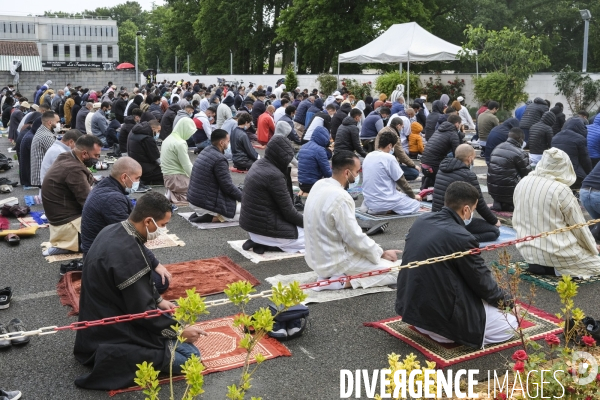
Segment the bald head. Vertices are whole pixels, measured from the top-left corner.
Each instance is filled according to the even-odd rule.
[[[267,112],[272,115],[275,111],[275,107],[273,105],[269,105],[266,109]]]
[[[137,161],[130,157],[121,157],[113,164],[111,172],[111,177],[118,181],[125,187],[132,187],[133,182],[137,182],[140,180],[142,173],[142,167]]]
[[[473,147],[471,145],[467,144],[460,144],[456,149],[455,153],[455,157],[463,162],[467,165],[471,165],[471,164],[475,157],[475,151]]]

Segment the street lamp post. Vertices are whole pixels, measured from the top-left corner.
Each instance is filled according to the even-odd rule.
[[[294,46],[294,71],[297,75],[298,70],[297,67],[297,44],[295,41]]]
[[[585,9],[580,11],[581,17],[584,21],[584,37],[583,58],[582,71],[583,73],[587,72],[587,62],[588,44],[589,26],[589,22],[591,18],[591,14],[589,10]]]
[[[136,34],[136,38],[135,43],[136,47],[135,62],[135,67],[136,75],[135,82],[137,83],[139,78],[139,74],[138,57],[138,38],[141,34],[141,31],[137,31]]]
[[[232,51],[230,48],[230,75],[233,75],[232,69],[233,65],[233,62]]]

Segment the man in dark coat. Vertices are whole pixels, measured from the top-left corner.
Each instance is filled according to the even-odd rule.
[[[470,169],[476,157],[475,149],[470,144],[462,144],[456,148],[455,158],[447,158],[442,161],[436,178],[433,195],[433,200],[432,211],[436,212],[441,210],[444,206],[445,194],[450,184],[457,181],[467,182],[477,189],[479,196],[476,209],[479,214],[483,219],[474,218],[466,228],[475,238],[479,242],[488,242],[496,240],[499,237],[500,233],[498,228],[501,224],[497,217],[492,213],[484,199],[481,190],[476,174]]]
[[[127,153],[128,149],[128,138],[133,127],[140,122],[143,113],[140,108],[136,108],[128,116],[124,118],[124,122],[120,129],[118,138],[119,142],[119,149],[121,153]]]
[[[294,156],[294,149],[288,140],[282,136],[278,135],[272,138],[267,145],[265,152],[265,157],[259,160],[252,166],[244,182],[244,194],[241,205],[240,222],[240,227],[249,233],[250,238],[244,245],[245,250],[252,248],[254,252],[261,254],[265,251],[274,249],[292,253],[299,252],[304,252],[303,216],[295,208],[287,184],[288,167]]]
[[[360,132],[357,125],[363,116],[361,110],[355,108],[350,111],[349,115],[343,121],[337,132],[335,139],[334,151],[337,152],[345,150],[357,153],[360,157],[366,157],[367,154],[363,148],[360,141]]]
[[[536,97],[533,102],[527,106],[523,115],[520,121],[520,127],[523,131],[525,135],[525,141],[528,146],[529,139],[529,129],[536,123],[540,121],[543,114],[547,111],[549,111],[549,103],[545,100],[539,97]]]
[[[253,103],[251,114],[253,119],[253,124],[256,128],[258,125],[258,117],[263,114],[266,110],[265,99],[265,92],[261,91],[262,92],[257,92],[254,94],[257,100]]]
[[[432,105],[432,110],[426,118],[426,121],[424,127],[425,134],[425,138],[428,142],[436,130],[440,116],[444,113],[445,108],[443,104],[440,100],[435,100]]]
[[[239,220],[240,207],[238,203],[242,201],[242,193],[232,182],[228,161],[224,154],[230,142],[229,134],[225,130],[217,129],[211,133],[211,145],[205,148],[195,160],[191,174],[187,197],[191,207],[196,213],[190,217],[190,221],[201,223],[233,221]]]
[[[451,115],[446,122],[441,124],[436,132],[432,135],[428,141],[421,159],[421,167],[424,177],[422,184],[421,189],[429,188],[434,186],[437,172],[442,161],[450,152],[454,153],[456,149],[460,144],[460,139],[458,131],[462,121],[459,115]]]
[[[128,101],[128,93],[124,92],[122,93],[121,93],[119,97],[113,104],[112,110],[114,113],[117,120],[122,124],[124,123],[125,116],[124,118],[124,116]],[[132,114],[127,114],[130,115]]]
[[[150,274],[157,269],[159,265],[150,264],[144,249],[144,243],[161,235],[171,217],[171,204],[162,193],[152,192],[140,197],[128,220],[107,226],[99,233],[87,254],[84,261],[80,302],[79,321],[88,321],[128,314],[141,313],[158,309],[167,310],[174,308],[174,304],[164,299],[158,294]],[[164,372],[170,372],[171,347],[175,344],[176,334],[172,327],[174,322],[170,315],[164,314],[157,317],[99,327],[94,327],[77,331],[74,349],[74,354],[79,363],[93,367],[90,373],[77,378],[76,385],[83,388],[105,390],[118,389],[134,385],[136,365],[145,361],[153,363],[153,367]],[[184,343],[177,346],[173,364],[173,374],[180,374],[182,365],[193,354],[200,357],[199,350],[193,345],[204,333],[195,325],[183,330]]]
[[[331,118],[331,127],[330,131],[331,137],[335,140],[338,129],[343,124],[343,120],[347,117],[352,109],[351,103],[343,103],[333,116]]]
[[[492,209],[498,211],[506,211],[510,212],[514,211],[513,195],[515,188],[521,179],[526,176],[531,172],[531,167],[528,155],[522,148],[524,138],[524,134],[520,128],[511,128],[507,141],[497,146],[492,153],[490,159],[490,163],[488,167],[487,180],[489,193],[494,201]]]
[[[583,180],[592,170],[592,163],[588,152],[587,143],[587,128],[583,119],[579,118],[572,118],[565,123],[562,131],[555,135],[552,140],[552,147],[555,147],[567,153],[573,165],[577,178],[575,183],[570,187],[573,189],[579,189]]]
[[[248,132],[253,117],[246,113],[241,113],[237,121],[237,127],[233,129],[230,138],[232,158],[234,167],[240,170],[249,170],[252,165],[257,160],[259,156],[255,149],[252,146]]]
[[[142,169],[141,179],[142,185],[164,185],[164,180],[160,165],[160,152],[156,143],[156,137],[159,133],[161,128],[157,120],[152,120],[147,122],[142,122],[136,125],[132,128],[128,139],[127,152],[128,156],[134,159],[140,164]]]
[[[516,118],[509,118],[501,124],[493,128],[490,132],[488,136],[485,148],[486,148],[485,155],[486,163],[489,164],[490,157],[492,152],[496,146],[504,142],[508,139],[508,135],[511,128],[519,127],[519,120]]]
[[[161,120],[161,125],[160,140],[164,140],[170,135],[173,130],[174,126],[174,120],[178,112],[182,108],[177,104],[175,103],[170,105],[166,112],[164,114]]]
[[[556,115],[551,111],[547,111],[543,115],[540,121],[531,126],[529,138],[530,160],[531,164],[534,166],[540,161],[544,151],[552,147],[551,143],[554,135],[553,128],[556,122]]]
[[[564,107],[562,103],[561,102],[557,102],[554,107],[549,110],[554,113],[556,117],[555,122],[552,127],[553,133],[554,134],[555,134],[561,131],[565,123],[565,119],[566,119],[564,112]]]
[[[434,264],[400,270],[397,282],[397,295],[395,309],[405,323],[413,325],[422,333],[441,343],[456,343],[475,348],[481,348],[487,344],[503,342],[513,337],[517,324],[516,318],[511,314],[503,314],[499,307],[510,307],[513,303],[508,294],[499,287],[481,255],[472,255],[467,257],[452,259]],[[445,204],[441,211],[429,213],[418,218],[410,229],[406,239],[406,244],[402,258],[403,264],[476,248],[480,245],[464,226],[472,219],[480,194],[471,184],[464,182],[453,182],[446,191]],[[428,232],[427,238],[423,239],[423,232]]]

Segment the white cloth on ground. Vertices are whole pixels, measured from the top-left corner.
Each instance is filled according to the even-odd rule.
[[[201,216],[207,214],[218,217],[221,221],[222,222],[231,222],[235,221],[235,222],[239,221],[241,207],[241,203],[237,201],[236,206],[236,212],[233,218],[228,218],[221,215],[217,213],[195,206],[190,203],[189,206],[198,216]]]
[[[517,322],[516,317],[512,314],[505,314],[496,307],[491,306],[486,301],[482,300],[486,316],[486,321],[484,335],[483,345],[499,343],[506,341],[514,337],[517,326]],[[453,341],[442,336],[424,329],[419,328],[415,326],[418,331],[429,336],[438,343],[454,343]]]
[[[392,211],[400,215],[412,214],[417,212],[420,208],[420,203],[416,200],[409,197],[402,192],[396,189],[396,182],[402,177],[403,172],[394,156],[390,154],[379,151],[375,151],[368,154],[365,158],[362,164],[363,170],[363,191],[364,201],[363,203],[371,213],[381,213]]]
[[[289,253],[298,253],[296,252],[305,253],[305,246],[304,229],[300,227],[297,227],[298,235],[298,239],[292,239],[274,238],[256,234],[249,232],[250,239],[257,244],[261,244],[267,246],[279,247],[283,251]]]

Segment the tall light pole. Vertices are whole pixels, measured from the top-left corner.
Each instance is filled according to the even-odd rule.
[[[188,76],[190,72],[189,61],[189,52],[187,55],[187,70]]]
[[[294,46],[294,71],[297,75],[298,68],[297,70],[297,44],[295,41]]]
[[[138,57],[138,38],[141,34],[141,31],[137,31],[136,34],[135,43],[136,47],[135,60],[135,68],[136,74],[135,83],[137,83],[139,78],[139,74]]]
[[[587,72],[587,62],[588,44],[589,26],[589,22],[591,18],[591,14],[589,10],[585,9],[583,10],[579,10],[581,17],[584,21],[584,37],[583,58],[582,71],[583,73]]]
[[[233,62],[232,51],[230,48],[230,75],[233,75],[232,69],[233,65]]]

